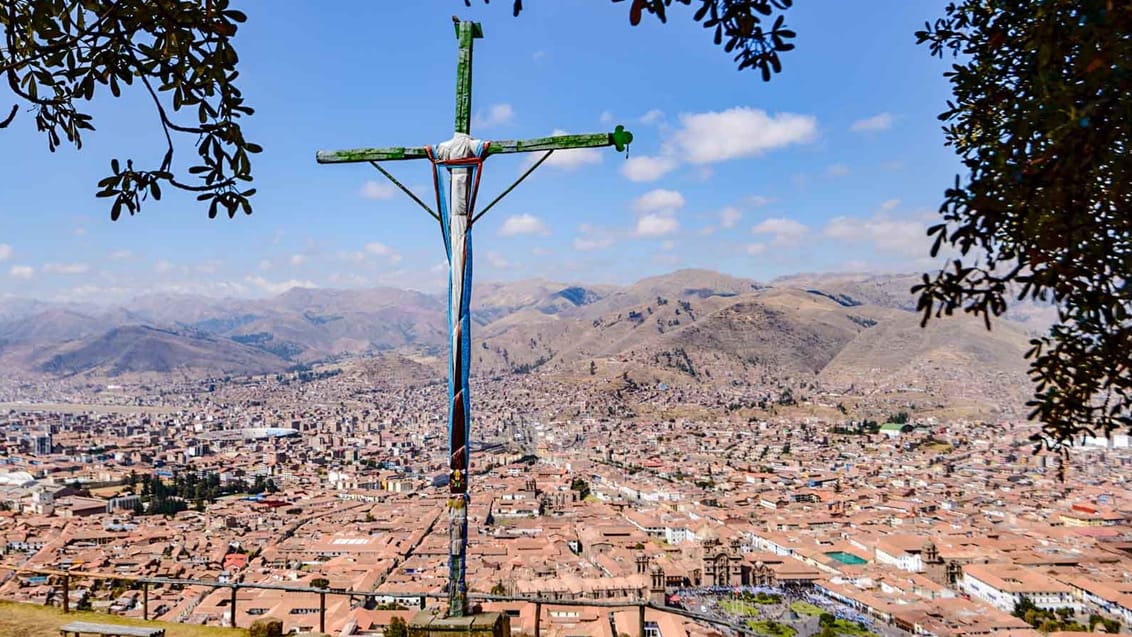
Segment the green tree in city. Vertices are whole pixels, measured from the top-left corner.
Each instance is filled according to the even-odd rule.
[[[909,421],[909,416],[908,412],[904,411],[900,411],[896,413],[889,415],[886,422],[894,424],[907,424]]]
[[[384,632],[385,637],[407,637],[408,632],[406,622],[399,616],[392,617],[388,626]]]
[[[579,477],[580,478],[573,478],[571,484],[571,490],[576,492],[578,500],[585,500],[590,494],[590,488],[587,481]]]

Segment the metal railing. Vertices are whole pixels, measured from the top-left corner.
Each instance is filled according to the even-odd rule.
[[[149,586],[154,585],[204,586],[214,589],[230,589],[229,625],[237,628],[237,592],[242,589],[274,590],[292,593],[319,595],[319,632],[326,633],[326,596],[335,595],[366,599],[370,598],[419,599],[419,608],[424,611],[427,599],[448,599],[444,592],[382,592],[280,585],[276,584],[214,581],[140,576],[73,570],[0,567],[14,574],[24,573],[60,578],[62,591],[61,608],[64,613],[70,612],[70,594],[72,578],[79,579],[84,578],[131,582],[142,585],[142,619],[149,621]],[[653,602],[647,599],[616,601],[573,599],[555,599],[539,597],[468,593],[468,599],[472,601],[526,603],[535,604],[534,637],[541,637],[541,618],[543,606],[565,607],[638,608],[638,637],[646,637],[645,613],[647,609],[676,615],[699,622],[732,629],[741,637],[751,634],[752,630],[748,627],[715,617]]]

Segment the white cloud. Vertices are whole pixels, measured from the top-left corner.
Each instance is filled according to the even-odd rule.
[[[573,240],[573,246],[576,251],[590,251],[602,249],[610,246],[615,242],[611,233],[605,230],[597,228],[588,224],[583,224],[578,227],[579,236]]]
[[[556,151],[547,159],[543,165],[568,170],[574,170],[581,166],[602,163],[602,153],[600,149],[594,148],[580,149],[560,150]],[[526,166],[528,167],[540,158],[542,154],[535,154],[527,159]],[[558,128],[551,132],[551,136],[565,135],[569,133]]]
[[[676,242],[672,239],[661,242],[660,247],[661,249],[666,251],[673,250],[676,246]]]
[[[809,230],[807,226],[794,220],[785,218],[769,218],[752,227],[751,232],[755,234],[762,234],[771,235],[771,245],[785,247],[796,246]]]
[[[258,269],[261,271],[269,271],[272,267],[272,261],[265,259],[258,262]]]
[[[13,278],[22,279],[31,279],[35,272],[34,267],[18,265],[16,266],[12,266],[9,271],[9,275]]]
[[[196,271],[207,274],[214,274],[221,265],[223,265],[223,261],[218,259],[212,259],[195,266]]]
[[[306,260],[306,256],[302,254],[295,254],[290,257],[289,261],[292,266],[299,266],[303,264]]]
[[[614,117],[611,111],[606,110],[602,112],[599,117],[599,122],[603,124],[609,124],[613,122]]]
[[[709,236],[722,229],[734,228],[742,217],[741,211],[737,208],[733,206],[727,206],[717,213],[719,220],[719,225],[708,225],[700,228],[699,233],[702,236]]]
[[[654,189],[636,198],[632,205],[634,210],[639,213],[673,212],[685,206],[685,199],[681,193],[674,190]]]
[[[720,211],[720,226],[723,228],[733,228],[742,217],[741,213],[736,207],[729,206]]]
[[[836,177],[845,176],[850,173],[850,169],[845,164],[839,163],[831,165],[827,168],[827,174]]]
[[[364,286],[369,282],[367,278],[355,273],[334,273],[329,276],[329,281],[335,285],[347,287],[360,287]]]
[[[674,233],[678,230],[679,224],[675,217],[670,214],[660,213],[650,213],[642,216],[638,219],[634,234],[641,237],[654,236],[662,236]]]
[[[840,216],[829,220],[823,231],[826,236],[844,242],[859,242],[871,244],[876,251],[910,257],[921,257],[927,255],[930,241],[926,234],[928,223],[924,218],[907,217],[901,218],[889,216],[884,211],[867,218],[859,217]]]
[[[70,288],[57,294],[56,299],[61,301],[92,300],[104,302],[111,298],[123,298],[129,296],[132,291],[126,288],[113,286],[107,287],[92,285],[83,285]]]
[[[109,259],[117,261],[128,260],[134,257],[133,253],[129,250],[122,249],[124,250],[118,250],[113,252],[109,254]]]
[[[47,263],[42,266],[42,270],[46,273],[66,275],[73,275],[86,273],[90,270],[89,265],[81,263]]]
[[[867,261],[856,259],[851,259],[844,262],[839,270],[842,272],[864,272],[872,270],[873,268]]]
[[[270,294],[277,295],[296,287],[309,288],[317,287],[316,283],[306,280],[298,280],[294,279],[280,282],[273,282],[257,275],[248,275],[245,279],[248,283],[261,290]]]
[[[750,195],[744,200],[747,204],[753,207],[759,207],[768,205],[776,200],[769,197],[758,195]]]
[[[13,248],[8,244],[0,244],[0,261],[4,261],[10,259],[14,252]]]
[[[662,236],[676,232],[680,226],[675,216],[676,211],[685,206],[685,199],[681,193],[675,190],[655,189],[636,198],[632,204],[632,208],[639,215],[633,234],[640,237]]]
[[[850,127],[850,131],[855,132],[876,132],[890,129],[894,118],[889,113],[885,112],[874,116],[853,122]]]
[[[498,235],[506,237],[537,234],[542,235],[548,235],[550,232],[546,225],[538,218],[529,214],[511,215],[505,220],[500,229]]]
[[[364,183],[360,190],[361,197],[373,200],[380,200],[392,198],[396,192],[394,186],[390,184],[369,180]]]
[[[901,202],[899,199],[893,198],[884,201],[880,206],[880,210],[883,212],[888,212],[893,210],[898,207]]]
[[[789,113],[781,113],[771,116],[762,110],[746,107],[738,107],[719,112],[684,114],[679,115],[681,126],[672,137],[681,157],[694,164],[710,163],[728,160],[758,156],[768,150],[811,141],[817,137],[817,121],[814,116]]]
[[[144,292],[202,295],[214,297],[246,297],[249,291],[248,287],[238,282],[213,280],[209,278],[195,277],[189,280],[146,284]],[[59,291],[54,298],[61,301],[91,300],[102,303],[124,301],[137,295],[140,290],[136,287],[131,287],[120,285],[103,285],[84,284]]]
[[[514,114],[512,106],[506,103],[502,103],[489,106],[486,113],[477,112],[474,118],[473,126],[476,128],[489,128],[509,123],[513,120]]]
[[[502,254],[494,251],[488,251],[485,255],[489,264],[496,269],[509,269],[515,265],[506,259]]]
[[[678,115],[680,126],[669,136],[671,140],[663,146],[659,155],[630,158],[621,168],[622,175],[633,182],[653,181],[676,169],[683,163],[699,164],[695,177],[700,181],[708,181],[715,173],[708,164],[728,160],[754,157],[773,149],[811,141],[817,137],[817,121],[814,116],[789,113],[768,115],[765,111],[748,107],[736,107],[721,112],[685,113]],[[639,120],[646,124],[663,123],[663,113],[655,109],[647,112]]]
[[[369,242],[364,247],[364,253],[387,258],[392,263],[397,263],[402,260],[402,256],[390,247],[379,242]],[[355,258],[359,253],[352,253],[350,258]]]
[[[585,237],[576,237],[573,241],[573,246],[576,251],[592,251],[610,247],[614,242],[612,238],[607,236],[587,236]]]
[[[621,169],[621,174],[632,182],[644,182],[655,181],[676,168],[678,164],[676,158],[665,156],[638,156],[630,158],[623,163]]]
[[[746,253],[751,256],[757,256],[765,253],[766,248],[766,244],[759,242],[757,243],[748,244],[745,248]]]
[[[403,255],[395,249],[385,244],[376,241],[365,244],[361,250],[347,251],[336,251],[335,259],[357,265],[374,264],[374,257],[379,257],[394,265],[400,263],[403,259]],[[388,270],[383,276],[389,275]]]
[[[163,274],[168,272],[175,268],[173,264],[165,260],[158,260],[155,264],[155,270],[159,273]]]

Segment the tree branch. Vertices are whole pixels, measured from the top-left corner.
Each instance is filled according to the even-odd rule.
[[[0,72],[16,71],[20,68],[45,57],[55,52],[73,47],[88,35],[92,35],[95,30],[101,27],[106,20],[118,7],[117,2],[113,2],[101,16],[89,27],[81,31],[69,40],[51,45],[43,46],[36,55],[12,62],[0,68]],[[9,12],[9,25],[15,24],[14,15]],[[9,48],[14,49],[13,42],[9,37]]]
[[[0,129],[6,128],[14,119],[18,112],[19,104],[14,104],[12,108],[10,113],[4,120],[0,121]]]

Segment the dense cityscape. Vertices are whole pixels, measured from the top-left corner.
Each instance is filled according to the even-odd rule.
[[[754,409],[719,409],[716,418],[666,417],[665,405],[728,405],[730,396],[662,387],[627,386],[615,394],[557,385],[534,375],[477,379],[467,582],[472,594],[599,602],[650,600],[717,619],[722,625],[649,609],[646,624],[662,635],[714,635],[744,626],[753,634],[1028,635],[1061,630],[1124,629],[1132,624],[1131,454],[1126,436],[1085,440],[1066,455],[1032,454],[1034,426],[1021,421],[938,421],[905,409],[874,420]],[[3,599],[59,605],[62,571],[103,574],[69,581],[69,603],[78,608],[191,624],[247,626],[262,616],[281,618],[286,630],[380,636],[394,620],[436,605],[447,581],[442,383],[400,383],[374,375],[372,367],[346,363],[277,375],[131,386],[54,388],[34,397],[9,395],[0,418],[0,535]],[[539,634],[604,636],[636,633],[636,610],[547,604],[540,605]],[[507,612],[514,635],[535,635],[535,604],[484,600],[483,608]],[[367,593],[354,596],[208,586],[204,583],[288,586]],[[139,585],[128,577],[194,580],[202,584]],[[626,406],[652,404],[647,417]],[[69,404],[45,402],[54,391]]]
[[[1132,2],[957,0],[796,3],[791,0],[602,0],[598,2],[241,2],[237,0],[20,0],[0,11],[0,130],[9,146],[0,211],[0,637],[1057,637],[1132,633],[1132,170]]]

